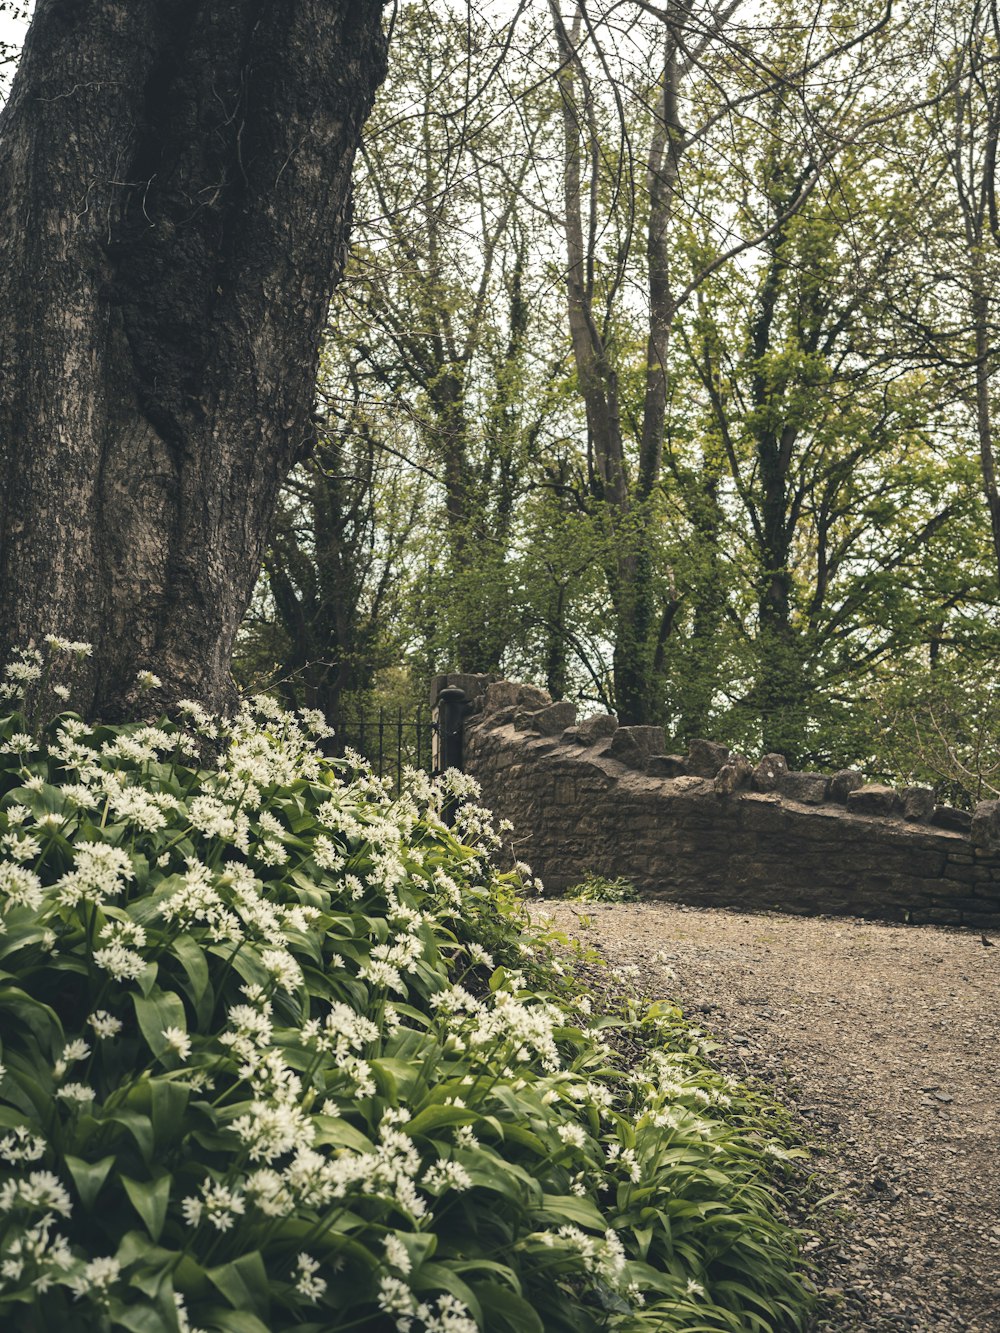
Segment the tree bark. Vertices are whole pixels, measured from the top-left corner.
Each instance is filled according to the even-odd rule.
[[[52,632],[93,643],[95,651],[73,701],[82,712],[114,719],[131,711],[136,671],[151,668],[163,681],[161,704],[191,696],[213,710],[228,705],[233,642],[253,588],[280,483],[313,444],[312,412],[320,335],[331,292],[343,266],[351,218],[350,181],[355,149],[386,64],[379,0],[62,0],[39,0],[0,131],[0,653]]]

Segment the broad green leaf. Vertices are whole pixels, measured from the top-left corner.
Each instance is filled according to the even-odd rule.
[[[478,1298],[472,1288],[446,1263],[431,1260],[424,1263],[411,1280],[413,1289],[421,1292],[442,1289],[448,1292],[467,1306],[479,1326],[483,1326],[483,1315]]]
[[[168,1078],[153,1078],[149,1083],[151,1119],[153,1131],[157,1144],[161,1146],[176,1139],[184,1128],[184,1115],[190,1096],[190,1089],[183,1084]]]
[[[260,1251],[252,1251],[230,1262],[208,1270],[207,1275],[210,1281],[237,1311],[250,1311],[266,1319],[270,1303],[270,1285]]]
[[[115,1113],[107,1118],[109,1122],[118,1124],[127,1129],[134,1139],[147,1166],[152,1160],[154,1149],[154,1137],[152,1125],[150,1118],[136,1111],[124,1109]]]
[[[66,1155],[64,1161],[72,1177],[84,1207],[89,1210],[93,1207],[96,1198],[111,1168],[117,1159],[114,1155],[110,1155],[97,1162],[90,1163],[72,1155]]]
[[[588,1197],[550,1195],[546,1194],[543,1203],[534,1210],[543,1217],[546,1222],[570,1223],[590,1230],[603,1233],[607,1228],[607,1221],[593,1202]]]
[[[453,1105],[432,1105],[419,1112],[406,1126],[406,1132],[411,1135],[420,1134],[428,1134],[439,1128],[456,1125],[472,1124],[479,1118],[476,1113]]]
[[[122,1182],[130,1201],[144,1222],[153,1241],[158,1241],[165,1221],[171,1186],[171,1176],[167,1174],[154,1181],[142,1182],[122,1176]]]
[[[177,1027],[186,1032],[187,1026],[183,1001],[175,994],[157,989],[147,996],[133,995],[133,1001],[140,1029],[154,1055],[161,1056],[169,1049],[170,1045],[163,1035],[165,1028]]]
[[[489,1319],[488,1328],[505,1329],[510,1333],[547,1333],[537,1311],[520,1295],[507,1286],[496,1283],[475,1284],[475,1290],[481,1310]]]
[[[202,1318],[209,1328],[223,1331],[223,1333],[273,1333],[272,1329],[255,1315],[246,1310],[228,1309],[217,1307],[207,1312]]]

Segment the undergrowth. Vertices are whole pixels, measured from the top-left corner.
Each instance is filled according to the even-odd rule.
[[[635,902],[639,901],[639,894],[633,883],[624,877],[608,878],[598,874],[592,873],[586,876],[583,881],[568,888],[563,897],[576,901],[610,903]]]
[[[733,1080],[709,1068],[702,1043],[671,1006],[597,1016],[545,937],[530,934],[517,877],[496,872],[488,815],[465,800],[451,829],[441,817],[446,802],[470,793],[460,774],[433,783],[414,772],[395,796],[358,763],[324,760],[308,734],[318,723],[259,700],[225,726],[188,707],[186,724],[92,726],[63,714],[38,734],[22,713],[0,720],[0,1036],[0,1327],[21,1330],[266,1333],[357,1329],[505,1333],[588,1333],[592,1330],[767,1330],[804,1328],[812,1301],[792,1232],[780,1219],[771,1184],[787,1155],[771,1118]],[[213,770],[195,762],[206,740],[222,748]]]

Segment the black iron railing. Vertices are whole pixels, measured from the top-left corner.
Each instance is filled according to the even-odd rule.
[[[398,790],[404,766],[431,771],[433,759],[433,719],[429,708],[419,704],[415,710],[383,708],[360,709],[337,720],[336,726],[335,749],[341,756],[348,747],[362,755],[380,777],[391,776]]]

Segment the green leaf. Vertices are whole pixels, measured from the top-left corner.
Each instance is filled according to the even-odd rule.
[[[214,1308],[199,1317],[212,1328],[229,1333],[273,1333],[272,1329],[255,1315],[245,1310]]]
[[[334,1145],[348,1148],[361,1153],[370,1153],[374,1151],[374,1144],[370,1139],[343,1118],[324,1115],[316,1115],[313,1120],[315,1128],[314,1145]]]
[[[171,1047],[162,1034],[167,1027],[177,1027],[187,1031],[186,1017],[183,1002],[176,994],[155,988],[148,996],[132,995],[133,1001],[140,1030],[154,1055],[161,1056]]]
[[[489,1317],[488,1328],[505,1328],[511,1333],[545,1333],[545,1327],[533,1306],[507,1286],[494,1283],[476,1284],[475,1290],[482,1312]]]
[[[89,1210],[93,1207],[96,1197],[116,1160],[115,1155],[110,1155],[93,1164],[74,1156],[66,1155],[64,1159],[66,1166],[70,1173],[84,1207]]]
[[[171,1186],[171,1176],[167,1174],[154,1181],[142,1182],[122,1176],[121,1180],[129,1199],[143,1221],[153,1241],[158,1241],[165,1221]]]
[[[196,1013],[199,1029],[205,1029],[210,1021],[214,1002],[214,996],[210,983],[209,969],[203,950],[195,940],[186,935],[180,935],[171,943],[171,950],[182,966],[189,982],[189,994]]]
[[[568,1222],[587,1229],[603,1233],[607,1228],[607,1221],[593,1202],[587,1197],[550,1195],[546,1194],[543,1203],[534,1210],[547,1222],[555,1221],[563,1223]]]
[[[134,1139],[147,1166],[152,1161],[154,1149],[154,1137],[152,1125],[150,1118],[138,1112],[130,1110],[121,1110],[108,1117],[109,1122],[118,1124],[127,1129]]]
[[[150,1104],[152,1129],[158,1146],[175,1141],[184,1130],[184,1116],[190,1096],[190,1088],[169,1078],[155,1078],[150,1081]]]
[[[422,1110],[406,1125],[407,1134],[428,1134],[439,1128],[456,1125],[472,1124],[479,1118],[476,1113],[453,1105],[433,1105]]]
[[[31,997],[18,987],[3,987],[0,991],[0,1009],[13,1016],[14,1020],[28,1029],[44,1052],[51,1052],[57,1044],[60,1048],[64,1043],[63,1030],[55,1011],[48,1006]],[[5,1022],[6,1031],[10,1037],[16,1031],[16,1027]]]
[[[443,1289],[467,1306],[479,1326],[483,1326],[483,1313],[476,1293],[447,1263],[428,1261],[423,1264],[412,1279],[413,1290],[425,1292],[430,1290]]]
[[[266,1318],[269,1312],[270,1298],[269,1281],[260,1251],[252,1251],[230,1262],[207,1271],[207,1275],[210,1281],[238,1312],[250,1310]]]

